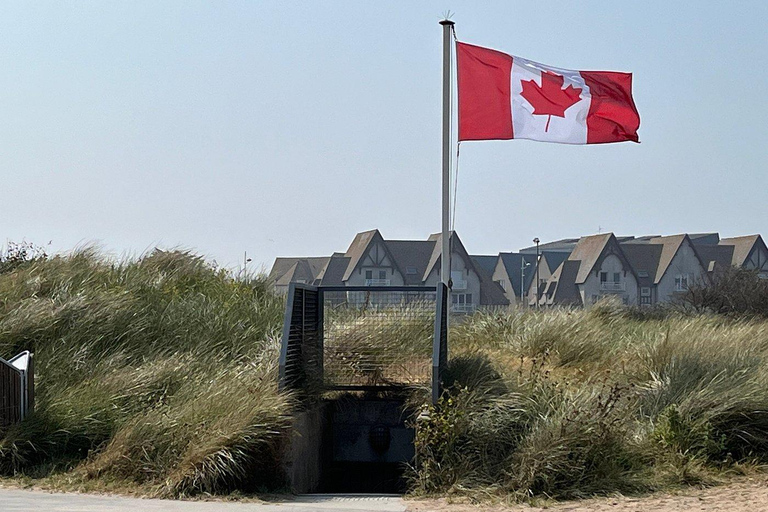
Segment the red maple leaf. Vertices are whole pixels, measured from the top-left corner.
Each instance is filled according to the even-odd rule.
[[[565,117],[565,110],[581,100],[580,95],[583,89],[575,88],[571,85],[564,89],[562,88],[564,81],[563,76],[549,71],[541,72],[541,79],[542,85],[540,86],[533,80],[521,81],[522,89],[521,95],[534,107],[533,115],[548,115],[545,131],[547,131],[552,116]]]

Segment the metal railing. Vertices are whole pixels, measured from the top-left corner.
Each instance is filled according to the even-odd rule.
[[[620,282],[604,281],[600,283],[600,289],[604,291],[625,291],[626,287],[626,283],[622,281]]]
[[[309,395],[331,391],[380,391],[429,386],[436,401],[440,393],[440,375],[447,362],[447,304],[449,295],[446,287],[440,283],[437,287],[392,286],[309,286],[292,283],[289,290],[283,334],[280,362],[280,389],[293,389]]]
[[[465,280],[454,280],[456,281],[452,281],[452,290],[466,290],[467,288],[467,281]]]
[[[388,279],[366,279],[365,282],[365,286],[389,286],[390,284],[390,280]]]
[[[25,351],[7,361],[0,357],[0,429],[21,421],[34,407],[34,381],[33,358],[31,352]]]

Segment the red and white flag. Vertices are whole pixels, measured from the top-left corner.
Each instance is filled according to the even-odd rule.
[[[632,75],[628,73],[597,71],[579,71],[556,68],[493,50],[464,43],[457,43],[459,127],[459,140],[522,139],[573,144],[589,144],[628,141],[639,142],[637,132],[641,120],[631,96]]]

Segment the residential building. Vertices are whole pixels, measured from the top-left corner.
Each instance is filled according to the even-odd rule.
[[[694,284],[706,284],[720,272],[732,267],[756,270],[761,277],[768,278],[768,248],[759,234],[721,239],[717,232],[663,236],[653,235],[616,237],[612,232],[545,243],[535,246],[523,248],[518,253],[502,252],[497,255],[470,255],[456,233],[451,233],[451,301],[454,312],[471,312],[480,307],[504,307],[512,304],[588,306],[607,296],[615,296],[625,304],[647,306],[674,300]],[[347,250],[327,257],[277,258],[269,276],[277,291],[286,291],[290,282],[343,286],[435,286],[440,280],[441,234],[433,234],[426,240],[385,240],[377,229],[357,234]]]
[[[622,250],[616,237],[610,232],[581,238],[568,257],[553,274],[539,300],[539,304],[551,305],[565,303],[572,305],[586,305],[593,304],[606,295],[617,296],[624,304],[637,305],[638,292],[637,276]]]
[[[426,240],[385,240],[377,229],[357,234],[345,253],[336,253],[329,257],[303,258],[277,258],[268,277],[277,291],[285,292],[292,281],[318,285],[355,286],[434,286],[440,281],[441,253],[441,234],[433,234]],[[456,232],[451,234],[451,303],[453,312],[471,312],[480,307],[501,307],[510,305],[501,286],[493,281],[486,268],[490,266],[490,260],[480,256],[471,258]]]
[[[491,275],[493,281],[498,283],[503,288],[505,297],[508,299],[510,304],[524,304],[530,286],[536,275],[536,254],[509,253],[500,253],[496,258],[496,262]]]
[[[760,235],[751,235],[738,237],[728,238],[720,240],[718,245],[733,248],[731,264],[736,267],[757,270],[760,276],[764,278],[768,278],[768,248]]]

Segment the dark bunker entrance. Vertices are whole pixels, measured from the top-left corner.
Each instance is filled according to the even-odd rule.
[[[293,284],[289,289],[280,359],[280,387],[297,393],[301,404],[294,417],[294,431],[286,464],[286,473],[294,493],[404,493],[407,489],[407,472],[415,457],[414,405],[435,401],[439,395],[439,376],[447,361],[446,319],[447,293],[442,283],[434,287],[328,287]]]

